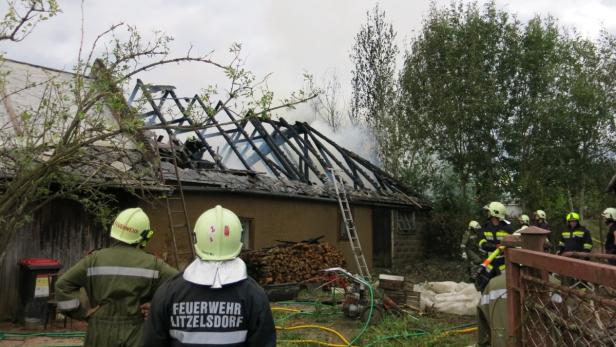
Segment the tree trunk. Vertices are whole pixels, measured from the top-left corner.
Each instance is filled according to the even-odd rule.
[[[569,210],[572,211],[574,210],[573,200],[572,198],[571,191],[568,187],[567,189],[567,193],[569,205]]]
[[[580,190],[579,199],[579,207],[580,219],[584,219],[585,196],[585,175],[583,174],[581,178],[581,182],[580,186],[581,186]]]

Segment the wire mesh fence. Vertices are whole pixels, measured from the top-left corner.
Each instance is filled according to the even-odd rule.
[[[606,259],[595,258],[589,254],[582,260],[525,250],[512,250],[509,254],[511,258],[508,265],[508,291],[511,295],[509,306],[509,334],[514,346],[616,346],[616,267],[604,263]]]
[[[548,281],[532,276],[522,274],[522,289],[524,293],[522,304],[522,340],[524,346],[616,346],[616,303],[602,286],[569,278],[562,278],[560,282],[554,278]]]

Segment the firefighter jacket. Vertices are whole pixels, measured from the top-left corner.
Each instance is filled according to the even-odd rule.
[[[88,319],[88,325],[85,346],[138,346],[141,336],[142,325],[144,320],[140,308],[142,304],[149,302],[160,285],[178,272],[158,258],[130,245],[120,244],[115,246],[95,251],[79,261],[58,279],[55,287],[58,309],[75,318]],[[90,306],[95,309],[89,318],[79,300],[80,288],[84,288],[89,300]]]
[[[533,225],[542,229],[544,229],[550,231],[550,229],[549,224],[545,221],[541,221],[539,222],[535,222]]]
[[[478,245],[479,231],[466,229],[463,235],[462,241],[460,247],[463,253],[466,253],[469,263],[474,265],[478,265],[483,261],[482,252],[480,252]]]
[[[482,293],[480,301],[477,307],[478,331],[478,346],[507,347],[507,333],[506,329],[507,323],[507,299],[506,278],[505,273],[496,277],[492,278]]]
[[[590,252],[592,249],[592,240],[590,232],[588,229],[579,224],[575,228],[571,228],[568,226],[567,230],[563,231],[559,243],[559,253],[567,252],[571,251],[576,252]]]
[[[616,245],[614,244],[615,240],[615,236],[614,234],[616,231],[616,222],[611,222],[608,227],[608,231],[606,237],[605,246],[604,244],[606,254],[616,254]]]
[[[186,270],[163,285],[156,293],[152,301],[150,314],[146,322],[142,342],[142,346],[210,346],[236,347],[240,346],[271,347],[276,346],[276,333],[273,318],[268,299],[263,289],[251,278],[246,275],[234,278],[235,274],[215,269],[218,279],[208,275],[207,266],[202,272],[203,278],[199,279],[200,274],[191,271],[196,262],[218,264],[222,262],[207,262],[197,259]],[[218,289],[216,283],[222,284]],[[243,265],[245,270],[245,264],[236,258]]]
[[[616,230],[616,222],[613,222],[609,224],[609,225],[605,243],[605,253],[608,254],[616,254],[615,236]],[[610,259],[609,258],[608,263],[612,265],[616,265],[616,260]]]
[[[486,252],[492,252],[498,247],[505,236],[512,234],[512,228],[508,223],[501,221],[498,225],[494,225],[489,221],[482,226],[481,233],[481,238],[478,244],[480,248]],[[490,269],[495,268],[501,271],[505,269],[505,264],[504,255],[501,254],[494,259],[489,267]]]

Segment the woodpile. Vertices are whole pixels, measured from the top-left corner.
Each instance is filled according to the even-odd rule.
[[[256,280],[261,285],[303,282],[315,279],[323,275],[321,270],[333,267],[345,267],[346,265],[343,254],[333,246],[327,243],[320,243],[316,240],[301,242],[286,242],[277,246],[261,250],[242,253],[241,258],[247,263],[248,274]]]

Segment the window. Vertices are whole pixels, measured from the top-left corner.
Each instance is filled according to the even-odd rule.
[[[407,234],[414,233],[416,229],[415,212],[413,211],[398,211],[397,222],[397,228],[399,233]]]
[[[253,221],[251,218],[239,217],[242,227],[242,236],[241,240],[243,244],[241,249],[251,249],[252,247],[251,242],[252,240],[251,235],[253,231],[252,228]]]

